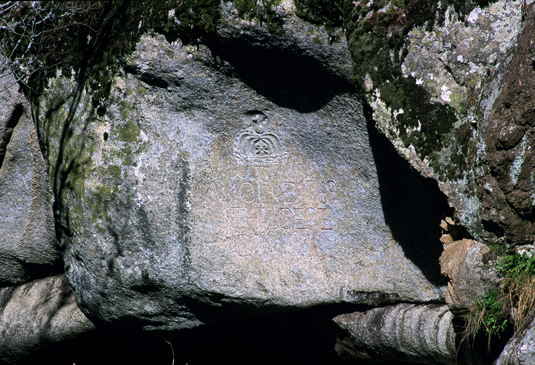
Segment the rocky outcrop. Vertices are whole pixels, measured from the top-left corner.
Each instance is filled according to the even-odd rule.
[[[481,197],[481,217],[483,224],[487,223],[489,230],[494,232],[497,237],[505,236],[512,245],[531,243],[535,240],[535,228],[533,216],[533,207],[535,203],[533,168],[535,161],[533,139],[535,123],[535,106],[534,102],[535,92],[532,87],[535,83],[535,70],[533,66],[533,55],[535,51],[532,34],[535,30],[535,12],[532,4],[525,12],[525,22],[522,30],[518,35],[516,48],[495,72],[504,72],[495,99],[488,97],[491,92],[494,97],[497,84],[491,83],[481,99],[477,116],[481,120],[482,132],[482,142],[485,146],[485,160],[488,164],[476,181],[483,189],[477,190]],[[490,98],[494,102],[491,109],[483,107]]]
[[[35,352],[40,348],[53,343],[63,341],[94,329],[94,326],[78,308],[75,301],[73,293],[65,276],[61,275],[38,280],[16,287],[7,287],[0,289],[0,329],[2,333],[0,337],[0,360],[12,363]]]
[[[430,364],[456,364],[456,345],[455,334],[452,321],[453,316],[446,305],[427,305],[400,304],[369,310],[365,312],[356,312],[337,316],[332,320],[343,329],[347,331],[347,335],[338,339],[336,346],[337,351],[343,358],[352,358],[372,362],[382,362],[391,360]]]
[[[501,354],[496,361],[494,365],[511,365],[530,364],[535,362],[535,308],[531,310],[531,311],[520,328],[515,333],[506,345]]]
[[[487,291],[491,289],[496,290],[499,288],[499,278],[492,263],[485,259],[485,255],[489,252],[489,248],[485,245],[479,242],[468,239],[464,239],[452,243],[445,248],[440,258],[441,272],[449,278],[448,288],[445,297],[446,302],[451,310],[465,310],[471,308],[479,298],[483,298]]]
[[[0,118],[0,213],[0,268],[0,286],[9,286],[21,284],[37,278],[58,274],[63,271],[59,249],[55,234],[54,219],[52,209],[53,196],[49,184],[43,157],[39,145],[37,132],[33,124],[29,105],[25,98],[18,90],[18,85],[12,75],[8,74],[0,79],[0,101],[2,118]]]
[[[532,50],[533,16],[527,2],[501,0],[479,9],[469,0],[461,10],[458,2],[357,1],[334,8],[349,35],[346,43],[341,29],[309,24],[296,14],[320,24],[325,14],[312,14],[315,1],[211,2],[212,7],[199,16],[218,28],[193,47],[177,37],[168,24],[185,24],[184,15],[159,7],[153,14],[166,14],[168,25],[143,35],[124,64],[108,54],[88,60],[86,73],[65,67],[30,85],[47,84],[40,96],[32,90],[31,108],[11,81],[0,95],[6,118],[0,120],[0,213],[0,239],[0,327],[0,358],[14,362],[42,345],[62,341],[95,328],[86,315],[106,331],[109,325],[120,332],[181,330],[262,315],[322,307],[329,319],[347,308],[366,310],[337,316],[335,322],[343,333],[336,347],[341,356],[372,362],[395,360],[431,364],[478,363],[478,357],[458,351],[453,314],[468,308],[489,288],[497,286],[498,277],[486,259],[488,240],[515,245],[532,240],[532,89]],[[504,355],[521,353],[532,337],[528,334],[512,343]],[[128,7],[134,20],[141,10],[132,1],[110,4],[115,12]],[[447,233],[440,238],[439,221],[452,213],[438,187],[446,194],[456,214],[441,225]],[[87,37],[88,48],[107,49],[103,39]],[[330,321],[321,331],[330,345]],[[139,40],[130,32],[124,44],[134,45]],[[23,2],[26,12],[40,4]],[[108,94],[105,75],[113,75]]]
[[[506,237],[513,245],[533,240],[531,209],[533,204],[531,183],[530,141],[532,101],[530,82],[535,74],[531,66],[533,14],[530,1],[497,1],[485,7],[459,7],[440,2],[442,7],[436,10],[437,19],[427,19],[426,25],[412,26],[418,21],[410,22],[418,13],[412,6],[376,10],[376,5],[370,6],[369,22],[388,18],[388,14],[394,14],[384,39],[392,41],[391,54],[400,56],[385,60],[377,72],[389,67],[393,70],[381,83],[376,73],[360,74],[376,123],[398,150],[421,174],[438,180],[441,189],[448,197],[450,205],[455,208],[457,222],[468,228],[470,234],[481,242]],[[355,47],[360,44],[355,33],[349,42]],[[408,35],[400,40],[399,35],[404,30]]]
[[[53,201],[45,164],[40,148],[36,129],[31,118],[31,109],[12,74],[6,73],[0,80],[0,184],[0,333],[0,360],[9,363],[15,362],[52,343],[60,342],[91,330],[94,326],[77,307],[72,291],[64,275],[53,276],[63,273],[63,263],[56,238],[52,207]]]
[[[219,44],[195,47],[183,45],[178,39],[170,44],[162,34],[144,35],[122,74],[115,78],[109,99],[100,107],[93,106],[91,94],[73,79],[61,77],[52,80],[36,107],[48,168],[61,213],[59,224],[67,274],[83,311],[108,323],[122,323],[145,329],[181,329],[239,316],[338,303],[377,305],[402,301],[419,302],[443,301],[444,289],[437,262],[438,228],[443,205],[427,206],[421,197],[404,207],[394,190],[408,188],[406,170],[396,177],[399,185],[388,191],[380,181],[387,174],[375,165],[382,158],[377,135],[370,141],[368,125],[359,99],[349,79],[350,58],[343,40],[331,44],[325,31],[299,20],[291,10],[281,7],[285,14],[285,36],[274,36],[257,20],[243,21],[230,12],[223,14]],[[401,221],[417,213],[435,224],[409,237]],[[425,186],[421,192],[440,202],[440,193],[418,179],[410,182]],[[418,244],[430,249],[418,250]]]

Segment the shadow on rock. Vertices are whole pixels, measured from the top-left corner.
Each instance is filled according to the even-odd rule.
[[[81,336],[60,346],[52,346],[19,364],[31,364],[48,359],[54,359],[53,363],[60,365],[107,364],[172,364],[174,354],[174,363],[195,365],[208,364],[325,364],[367,365],[360,360],[344,360],[339,358],[335,351],[337,329],[331,320],[329,310],[307,310],[302,312],[277,314],[244,319],[227,323],[199,327],[194,329],[170,332],[117,334],[99,331]],[[401,365],[406,363],[390,362],[384,365]]]
[[[347,80],[330,72],[315,58],[302,54],[303,50],[295,49],[281,49],[277,47],[268,47],[264,44],[251,44],[245,39],[230,38],[212,46],[211,50],[216,59],[220,60],[220,64],[214,66],[230,76],[238,77],[247,85],[279,106],[293,109],[301,113],[316,112],[338,94],[350,92],[356,92],[354,86]],[[225,62],[231,65],[230,69],[223,67]]]
[[[395,239],[402,247],[406,257],[416,265],[430,282],[436,285],[447,285],[447,279],[441,275],[439,261],[443,247],[439,239],[441,235],[440,221],[446,216],[452,216],[452,209],[448,205],[446,197],[439,189],[437,182],[431,179],[425,178],[411,168],[408,162],[397,153],[389,140],[377,130],[369,112],[367,114],[369,138],[377,169],[380,193],[385,219]]]

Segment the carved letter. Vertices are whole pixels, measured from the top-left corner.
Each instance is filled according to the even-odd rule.
[[[294,215],[292,211],[288,208],[281,208],[278,213],[278,220],[279,226],[281,229],[288,230],[292,228],[293,226],[294,219]]]
[[[318,257],[320,259],[324,259],[326,255],[325,254],[321,255],[318,254],[321,253],[320,245],[315,243],[318,241],[316,240],[321,240],[323,241],[323,245],[325,245],[325,240],[322,236],[318,235],[315,235],[311,240],[311,246],[314,256]]]
[[[255,193],[253,185],[249,182],[245,182],[241,184],[239,191],[239,195],[241,200],[246,203],[250,203],[254,202],[255,198]]]

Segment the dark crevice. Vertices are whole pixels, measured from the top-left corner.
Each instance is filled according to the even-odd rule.
[[[54,364],[76,365],[93,364],[170,364],[173,359],[170,347],[162,338],[171,343],[175,354],[175,364],[320,364],[366,364],[356,360],[350,361],[340,359],[335,350],[336,339],[341,333],[339,328],[332,321],[332,317],[339,314],[365,308],[329,306],[295,312],[263,315],[173,332],[154,332],[146,333],[132,332],[114,333],[97,325],[98,330],[70,341],[67,346],[53,345],[27,359],[19,364],[31,364],[44,359],[54,359]]]
[[[172,30],[167,31],[165,30],[161,27],[155,27],[154,31],[159,34],[160,34],[164,35],[166,39],[170,44],[176,41],[180,38],[180,32],[177,30],[172,29]]]
[[[355,92],[355,88],[350,81],[329,71],[327,66],[313,57],[303,54],[303,50],[289,46],[282,48],[261,44],[258,40],[241,37],[237,38],[221,39],[220,43],[215,43],[209,46],[214,58],[214,64],[209,65],[228,76],[238,78],[258,93],[281,107],[293,109],[302,113],[316,112],[338,94]]]
[[[24,274],[23,276],[19,277],[17,282],[5,281],[0,281],[0,288],[15,285],[22,285],[33,280],[36,280],[56,275],[63,272],[64,263],[62,259],[60,258],[51,263],[42,264],[38,263],[31,263],[23,261],[19,259],[17,263],[21,266],[21,270]]]
[[[490,339],[493,341],[489,343],[488,335],[485,331],[481,331],[472,338],[466,339],[463,340],[465,334],[467,324],[465,319],[460,313],[456,313],[456,315],[452,320],[452,324],[455,334],[455,344],[457,351],[457,364],[493,364],[497,357],[499,356],[506,344],[513,334],[512,328],[508,328],[505,333],[503,333],[499,336],[494,336]]]
[[[6,124],[2,137],[0,141],[0,169],[1,169],[4,161],[7,150],[7,146],[11,139],[14,129],[18,124],[23,113],[23,108],[22,104],[15,105],[15,107],[9,119]]]
[[[125,66],[125,72],[129,73],[135,76],[141,81],[151,86],[166,89],[170,84],[159,75],[149,70],[147,71],[142,71],[134,67],[130,66]]]
[[[439,240],[442,233],[439,225],[444,218],[453,215],[453,209],[449,207],[446,196],[441,192],[436,181],[422,176],[412,168],[406,160],[397,153],[392,144],[383,134],[378,131],[371,116],[371,110],[370,106],[365,106],[370,143],[377,169],[380,194],[385,220],[391,231],[394,239],[400,244],[406,257],[416,265],[433,285],[447,285],[447,280],[441,273],[439,262],[439,258],[443,250],[442,244]]]
[[[482,224],[484,229],[489,232],[494,233],[498,238],[503,237],[504,237],[505,233],[505,228],[501,227],[499,223],[488,220],[482,220]]]
[[[449,65],[443,61],[439,59],[442,65],[450,75],[458,86],[464,86],[464,84],[458,80],[453,71]]]
[[[183,161],[180,166],[176,166],[181,170],[181,177],[177,194],[178,206],[178,212],[176,222],[179,228],[178,241],[182,248],[181,260],[182,268],[184,274],[190,271],[190,267],[191,261],[189,248],[190,242],[190,226],[188,221],[189,214],[187,194],[190,189],[189,182],[190,184],[189,166],[187,161]]]

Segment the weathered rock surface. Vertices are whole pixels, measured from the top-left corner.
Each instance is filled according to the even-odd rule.
[[[453,316],[446,305],[425,305],[400,304],[369,310],[365,312],[356,312],[337,316],[332,320],[348,333],[347,337],[339,338],[336,345],[336,350],[342,357],[356,359],[371,362],[383,362],[391,360],[430,364],[456,364],[456,345],[454,329],[452,322]]]
[[[475,304],[476,300],[484,296],[489,289],[498,289],[499,283],[499,278],[494,268],[493,263],[484,261],[484,255],[490,250],[487,246],[479,242],[468,239],[459,240],[454,242],[445,248],[440,258],[441,272],[450,279],[445,297],[447,303],[451,310],[458,310],[471,308]]]
[[[463,15],[452,6],[438,13],[443,19],[410,29],[399,50],[402,76],[396,79],[396,91],[386,85],[368,83],[369,101],[379,127],[413,166],[425,176],[438,179],[441,189],[448,197],[450,205],[456,209],[456,218],[480,242],[505,237],[512,245],[532,241],[535,233],[532,213],[534,201],[532,176],[533,90],[535,72],[532,66],[534,14],[532,10],[532,1],[512,1],[500,0],[483,7],[477,7]],[[421,96],[413,105],[400,105],[406,95]],[[402,9],[396,9],[404,16],[415,16]],[[397,33],[394,29],[388,36],[394,37]],[[441,113],[426,113],[442,109]]]
[[[62,264],[55,232],[52,208],[53,197],[48,181],[45,164],[39,145],[36,131],[31,118],[29,105],[20,92],[13,76],[9,75],[0,78],[0,148],[0,268],[0,286],[12,286],[50,275],[54,275],[62,272]]]
[[[10,72],[5,71],[0,74],[0,116],[0,167],[4,159],[6,148],[14,128],[22,112],[22,104],[26,102],[24,95],[19,90],[19,86],[14,77]],[[0,65],[4,66],[5,60],[4,58],[0,58]]]
[[[343,42],[329,45],[327,34],[318,27],[313,31],[322,36],[314,42],[303,35],[311,26],[299,20],[290,11],[287,15],[288,34],[283,37],[273,36],[259,23],[242,21],[233,27],[223,24],[220,45],[192,47],[168,41],[161,35],[143,36],[123,75],[117,77],[105,107],[94,108],[90,95],[72,80],[62,76],[52,81],[39,106],[39,124],[43,137],[45,153],[61,213],[59,224],[67,274],[83,311],[89,316],[128,328],[179,329],[255,313],[286,310],[341,302],[374,305],[403,301],[420,302],[443,301],[445,288],[439,273],[436,251],[439,236],[438,225],[443,214],[418,198],[405,204],[406,191],[398,190],[408,179],[403,175],[386,178],[380,185],[379,177],[389,174],[375,165],[383,152],[372,151],[368,125],[348,75],[350,61]],[[434,221],[430,229],[412,229],[400,223],[416,215]],[[384,199],[391,199],[392,207],[386,205]]]
[[[533,57],[535,46],[532,35],[535,31],[535,12],[532,5],[525,12],[525,23],[521,32],[518,36],[516,48],[503,64],[498,67],[496,72],[504,74],[496,86],[494,80],[484,90],[479,101],[481,106],[477,111],[482,131],[482,143],[485,147],[485,167],[482,175],[478,176],[477,184],[484,188],[477,191],[481,196],[481,218],[484,226],[496,236],[507,238],[512,245],[530,243],[535,240],[535,228],[533,214],[533,207],[535,203],[533,170],[535,165],[534,145],[535,109],[535,71]],[[493,104],[484,104],[490,100]],[[495,94],[497,85],[499,93]]]
[[[12,363],[36,351],[41,347],[51,343],[62,341],[92,330],[94,326],[77,307],[73,293],[64,275],[37,280],[17,287],[8,287],[0,289],[0,360]]]
[[[501,354],[495,362],[496,365],[518,365],[531,364],[535,363],[535,308],[533,308],[522,325],[515,333],[506,345]]]

